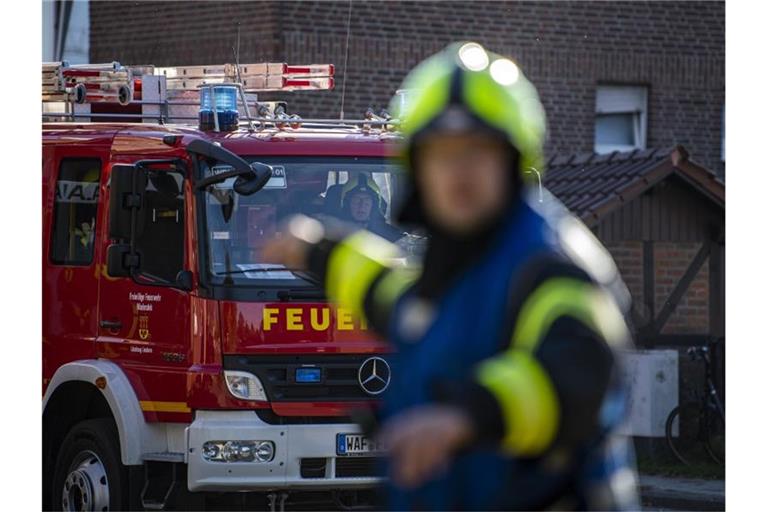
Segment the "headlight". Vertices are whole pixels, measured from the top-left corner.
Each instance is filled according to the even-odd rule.
[[[231,371],[225,370],[224,375],[227,386],[232,395],[239,399],[246,400],[252,400],[267,401],[267,397],[260,380],[254,375],[246,372],[238,371]]]
[[[215,462],[260,462],[265,463],[273,460],[275,452],[275,444],[271,441],[261,441],[236,440],[232,441],[209,441],[204,443],[203,448],[203,458],[208,461]]]

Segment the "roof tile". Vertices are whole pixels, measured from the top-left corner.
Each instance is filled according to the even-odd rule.
[[[582,218],[595,218],[598,210],[604,213],[623,204],[625,192],[632,198],[637,191],[652,186],[644,179],[650,175],[661,177],[672,169],[668,161],[675,147],[671,148],[638,150],[606,154],[582,153],[571,155],[559,155],[551,157],[548,162],[547,171],[544,175],[544,185],[569,208]],[[725,188],[722,183],[713,179],[714,175],[705,169],[687,164],[677,168],[677,172],[689,174],[694,185],[700,183],[703,191],[712,187]],[[720,194],[724,196],[724,190]]]
[[[552,166],[562,166],[567,164],[572,160],[573,156],[574,155],[558,155],[553,158],[550,164]]]
[[[584,165],[592,159],[595,154],[590,152],[586,152],[575,155],[572,161],[572,165]]]
[[[545,164],[546,168],[549,168],[553,166],[554,161],[556,157],[555,155],[551,155],[547,160]]]
[[[594,159],[591,161],[594,163],[601,163],[609,161],[613,158],[615,152],[611,152],[613,153],[600,154],[596,154]]]
[[[637,150],[630,150],[632,151],[619,152],[614,155],[614,158],[610,161],[622,161],[631,160],[634,156]]]
[[[636,158],[642,160],[648,159],[654,156],[654,155],[657,151],[657,149],[653,148],[648,149],[642,150],[637,153]]]
[[[687,155],[687,152],[682,146],[674,145],[671,146],[664,147],[656,149],[656,157],[663,158],[669,157],[678,147],[682,148]]]

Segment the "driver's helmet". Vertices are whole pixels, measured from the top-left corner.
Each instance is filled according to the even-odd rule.
[[[365,194],[371,197],[373,204],[371,212],[371,217],[375,216],[383,216],[386,210],[386,204],[381,195],[379,187],[368,173],[361,173],[354,179],[350,179],[343,187],[341,191],[341,209],[346,215],[350,215],[350,199],[355,195],[361,193]]]

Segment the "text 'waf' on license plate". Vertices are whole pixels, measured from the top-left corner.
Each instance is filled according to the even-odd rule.
[[[360,455],[381,454],[384,448],[375,440],[361,434],[352,434],[338,433],[336,440],[336,453],[340,456],[353,456]]]

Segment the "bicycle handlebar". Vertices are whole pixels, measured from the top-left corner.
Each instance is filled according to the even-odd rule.
[[[697,346],[695,347],[691,347],[687,349],[687,352],[692,359],[699,357],[706,357],[710,349],[706,346]]]

